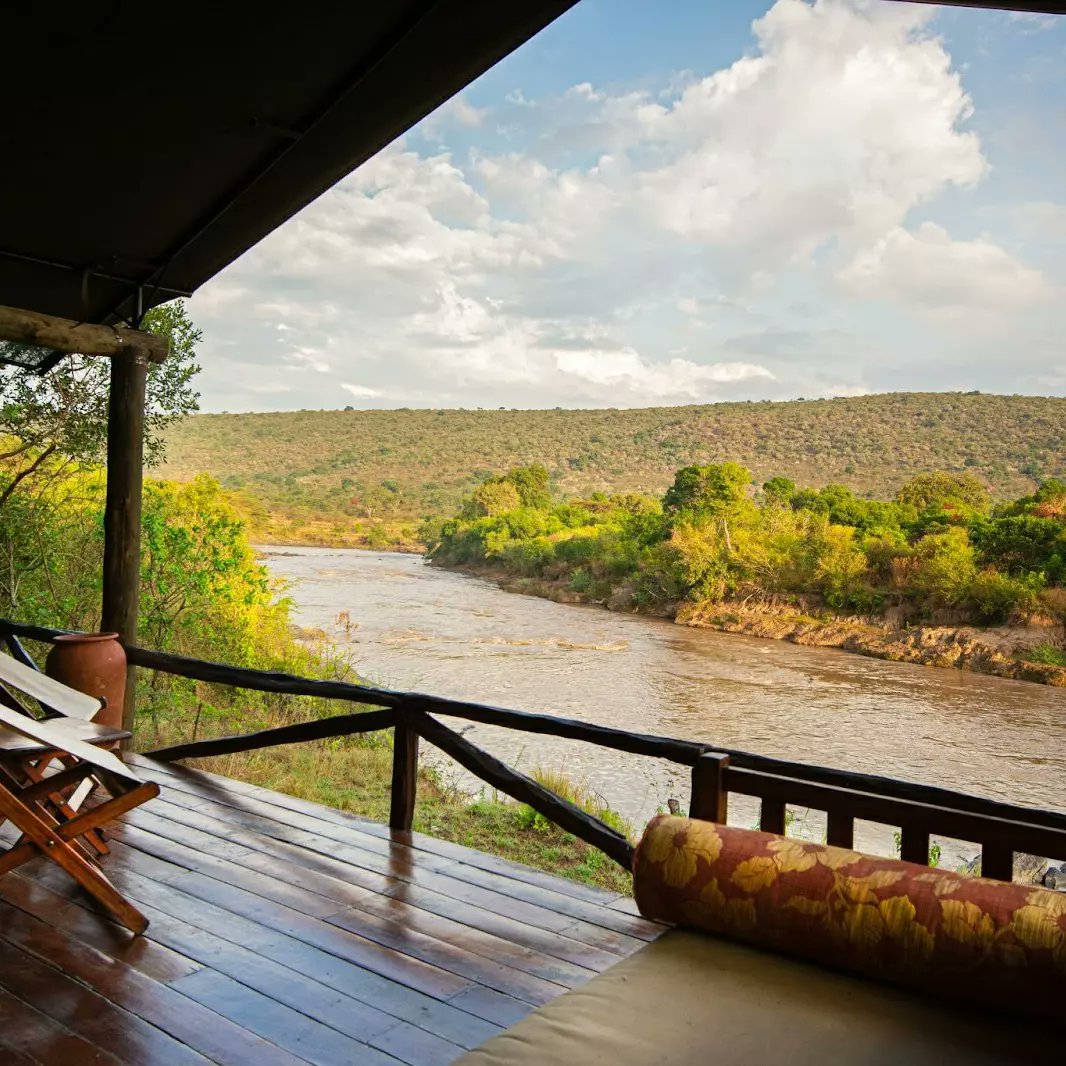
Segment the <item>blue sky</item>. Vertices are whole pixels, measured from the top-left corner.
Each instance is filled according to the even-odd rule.
[[[1066,394],[1066,182],[1066,19],[861,0],[584,1],[272,235],[198,293],[190,307],[205,333],[201,386],[205,410],[426,406],[634,406],[908,390],[971,390]]]

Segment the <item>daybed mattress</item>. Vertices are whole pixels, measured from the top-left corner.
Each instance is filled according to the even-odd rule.
[[[931,1001],[927,998],[701,933],[674,929],[581,987],[558,998],[458,1061],[465,1066],[564,1066],[574,1062],[587,1066],[716,1066],[720,1064],[791,1066],[926,1066],[1016,1064],[1029,1058],[1039,1042],[1039,1026]]]

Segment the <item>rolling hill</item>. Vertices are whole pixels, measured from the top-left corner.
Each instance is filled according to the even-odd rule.
[[[840,482],[867,496],[889,496],[914,473],[937,469],[971,471],[987,481],[996,497],[1018,496],[1048,476],[1066,477],[1066,398],[947,393],[898,393],[847,398],[632,409],[564,410],[347,410],[196,415],[169,432],[167,460],[154,473],[181,481],[206,471],[239,496],[257,535],[277,540],[336,542],[365,540],[368,529],[389,530],[388,540],[405,525],[407,540],[422,517],[453,512],[462,496],[482,478],[519,464],[544,463],[561,492],[578,494],[597,490],[663,492],[677,467],[689,463],[734,460],[751,468],[759,482],[780,473],[805,486]]]

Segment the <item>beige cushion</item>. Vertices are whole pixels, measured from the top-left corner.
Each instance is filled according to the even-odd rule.
[[[585,1066],[717,1066],[721,1064],[793,1066],[937,1066],[963,1061],[969,1065],[1015,1064],[1030,1057],[1041,1038],[1031,1023],[1014,1022],[931,1002],[912,994],[695,932],[674,929],[578,989],[565,994],[459,1060],[464,1066],[518,1066],[578,1062]]]

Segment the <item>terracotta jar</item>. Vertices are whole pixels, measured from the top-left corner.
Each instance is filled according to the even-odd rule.
[[[90,696],[106,698],[107,704],[95,717],[95,722],[119,728],[122,723],[126,676],[126,656],[116,633],[67,634],[57,637],[46,659],[45,671],[50,677]]]

